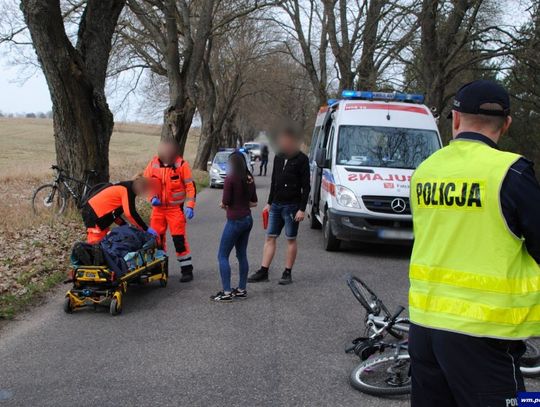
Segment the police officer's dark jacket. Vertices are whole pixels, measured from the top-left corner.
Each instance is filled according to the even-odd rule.
[[[274,161],[271,187],[268,200],[269,204],[275,203],[284,204],[298,204],[300,210],[304,211],[307,204],[310,191],[310,181],[309,158],[302,152],[298,152],[297,154],[289,158],[282,155],[276,155]]]

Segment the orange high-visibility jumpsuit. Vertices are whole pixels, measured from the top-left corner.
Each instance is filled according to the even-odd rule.
[[[191,170],[190,165],[179,156],[173,165],[165,166],[156,155],[144,170],[144,176],[150,179],[154,194],[159,199],[161,204],[153,207],[151,216],[150,225],[159,235],[165,249],[167,227],[169,227],[182,273],[191,273],[193,269],[191,254],[186,232],[186,221],[183,211],[184,206],[195,209],[196,189]]]
[[[126,181],[113,185],[109,186],[103,189],[90,198],[81,211],[84,223],[87,228],[87,242],[91,244],[95,244],[100,242],[105,237],[109,230],[109,226],[114,222],[120,225],[126,223],[121,217],[123,214],[131,224],[145,231],[149,228],[137,212],[135,206],[135,199],[136,195],[133,191],[133,181]]]

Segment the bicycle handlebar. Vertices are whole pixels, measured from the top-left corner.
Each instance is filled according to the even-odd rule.
[[[66,172],[65,170],[56,165],[52,165],[51,168],[51,169],[55,170],[59,172]],[[92,169],[90,170],[86,170],[85,172],[89,174],[96,175],[97,173],[97,171]]]

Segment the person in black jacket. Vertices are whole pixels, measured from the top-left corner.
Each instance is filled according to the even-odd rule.
[[[265,210],[269,210],[269,220],[261,268],[249,277],[248,282],[257,282],[268,281],[268,271],[276,250],[276,239],[284,228],[287,241],[287,252],[285,269],[278,284],[284,285],[292,283],[291,273],[297,254],[297,243],[296,239],[300,222],[304,220],[306,207],[310,191],[310,171],[308,157],[300,149],[300,138],[294,129],[286,128],[277,137],[279,153],[275,156],[271,180],[271,186],[267,204]]]

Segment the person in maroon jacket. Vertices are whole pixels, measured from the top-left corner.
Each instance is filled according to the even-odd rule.
[[[211,296],[212,300],[220,302],[232,301],[234,298],[245,299],[247,295],[246,285],[249,266],[247,256],[247,248],[250,234],[253,224],[250,208],[257,206],[257,197],[254,179],[247,167],[243,154],[239,152],[234,152],[229,157],[228,161],[229,169],[224,185],[221,207],[226,210],[227,221],[222,234],[218,255],[219,268],[222,282],[222,290],[215,295]],[[229,256],[234,246],[239,263],[239,283],[237,288],[231,289],[231,271]]]

